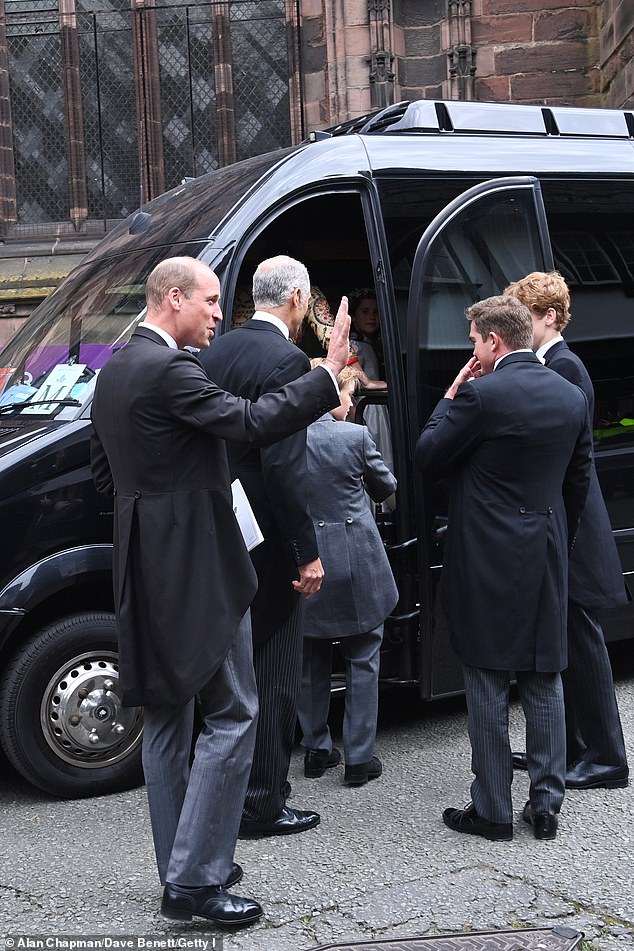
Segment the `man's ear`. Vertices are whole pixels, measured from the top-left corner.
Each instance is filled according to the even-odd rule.
[[[497,352],[499,348],[500,343],[500,339],[499,335],[492,331],[490,331],[487,340],[487,342],[493,352]]]
[[[181,302],[183,296],[180,288],[175,286],[169,289],[166,296],[169,301],[171,305],[174,309],[180,309]]]
[[[557,313],[554,307],[548,307],[544,315],[544,319],[547,326],[552,326],[555,322],[557,318]]]

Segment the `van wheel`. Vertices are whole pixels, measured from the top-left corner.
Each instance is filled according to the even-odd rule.
[[[10,762],[29,782],[48,793],[61,797],[74,798],[104,794],[129,788],[143,782],[141,760],[142,708],[122,707],[120,700],[117,643],[114,616],[108,613],[85,613],[55,622],[21,646],[8,665],[0,682],[0,742]]]

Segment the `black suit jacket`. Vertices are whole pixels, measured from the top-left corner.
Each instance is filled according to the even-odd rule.
[[[299,577],[297,566],[318,558],[318,548],[307,501],[306,432],[302,431],[264,449],[232,442],[228,446],[231,474],[241,480],[264,535],[264,542],[251,551],[251,555],[258,579],[258,591],[251,608],[254,644],[265,642],[287,619],[299,599],[290,582]],[[310,368],[309,358],[273,325],[265,321],[254,319],[214,340],[209,350],[200,355],[200,360],[210,379],[231,393],[253,400],[305,374]]]
[[[595,468],[593,463],[588,497],[580,519],[575,546],[570,558],[569,569],[569,598],[585,608],[596,610],[614,607],[627,603],[621,564]],[[590,425],[594,415],[594,392],[589,375],[582,361],[562,340],[553,345],[545,354],[545,365],[581,388],[588,402]]]
[[[338,405],[338,395],[329,375],[321,369],[254,404],[226,393],[210,382],[195,356],[171,348],[151,329],[139,328],[124,349],[114,354],[98,375],[92,410],[94,433],[91,447],[94,479],[100,491],[115,491],[114,580],[123,700],[124,704],[183,704],[205,684],[223,662],[240,619],[249,606],[256,589],[256,577],[233,512],[225,438],[253,445],[281,438],[318,418],[327,406]]]
[[[419,438],[414,456],[419,467],[432,475],[448,469],[450,477],[449,524],[442,579],[442,597],[454,649],[464,664],[488,669],[558,671],[567,666],[567,551],[587,494],[591,467],[591,441],[584,393],[544,367],[533,353],[513,353],[504,358],[493,373],[461,386],[454,400],[441,399]]]

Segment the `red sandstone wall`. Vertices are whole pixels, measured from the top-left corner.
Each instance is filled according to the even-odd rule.
[[[602,75],[602,90],[604,94],[604,104],[614,108],[622,107],[634,108],[634,0],[604,0],[600,39],[600,55]]]
[[[600,105],[599,32],[598,18],[600,5],[598,0],[538,0],[480,0],[474,5],[479,15],[474,16],[472,25],[473,41],[477,48],[476,99],[487,99],[583,105]]]

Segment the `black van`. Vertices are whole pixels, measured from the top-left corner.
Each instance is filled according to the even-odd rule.
[[[419,101],[403,103],[313,136],[314,141],[245,161],[180,185],[119,225],[40,307],[2,353],[0,361],[0,509],[4,539],[0,561],[0,739],[10,761],[32,784],[59,796],[81,796],[124,788],[140,779],[141,711],[120,707],[111,579],[112,511],[93,489],[89,468],[90,401],[96,376],[113,351],[125,344],[144,311],[144,280],[154,265],[168,255],[189,254],[210,264],[222,280],[225,333],[234,307],[261,259],[284,251],[306,262],[312,279],[333,303],[359,285],[377,289],[388,391],[368,391],[361,402],[387,404],[398,487],[395,508],[378,513],[399,588],[401,601],[387,625],[381,675],[391,682],[418,683],[425,699],[460,691],[460,668],[450,648],[436,596],[446,522],[444,486],[425,486],[410,464],[413,444],[433,404],[470,354],[464,308],[533,270],[560,269],[571,287],[573,317],[566,338],[588,366],[596,391],[595,437],[597,466],[630,590],[634,571],[634,112],[476,103]],[[609,638],[633,636],[630,604],[603,617]]]

